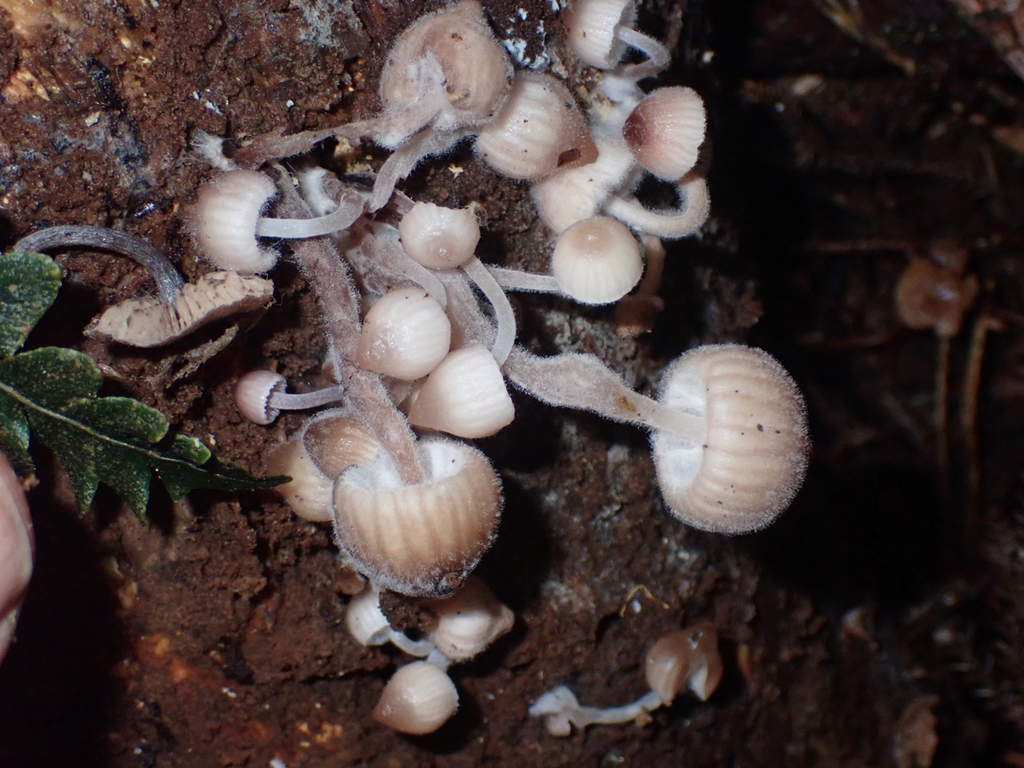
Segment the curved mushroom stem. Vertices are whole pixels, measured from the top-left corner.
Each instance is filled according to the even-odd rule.
[[[649,59],[645,62],[627,65],[620,68],[621,75],[635,81],[654,76],[658,74],[668,66],[671,60],[670,53],[666,47],[658,41],[631,28],[620,25],[615,28],[615,37],[627,45],[644,53]]]
[[[437,276],[445,287],[448,300],[446,311],[452,324],[453,335],[451,348],[455,349],[477,344],[489,348],[494,347],[495,330],[493,325],[481,310],[479,303],[464,273],[459,270],[437,272]]]
[[[430,124],[446,101],[443,78],[443,73],[438,72],[433,78],[425,76],[422,96],[406,108],[391,110],[372,118],[353,122],[330,128],[306,131],[283,137],[281,130],[272,131],[257,137],[249,144],[235,152],[231,160],[244,168],[257,169],[269,160],[286,158],[310,152],[318,143],[330,138],[342,141],[354,141],[368,137],[389,149],[399,145],[405,137],[410,136]]]
[[[694,234],[706,220],[709,212],[710,201],[706,182],[701,176],[691,173],[677,184],[677,190],[681,198],[681,208],[677,211],[651,211],[642,205],[634,198],[611,197],[604,205],[604,211],[637,231],[668,239],[677,239]]]
[[[292,393],[281,391],[273,391],[268,400],[268,406],[280,410],[302,410],[315,408],[337,402],[343,398],[345,387],[341,384],[307,393]]]
[[[377,174],[372,195],[369,201],[368,210],[374,212],[386,205],[391,196],[398,181],[407,177],[421,160],[429,156],[444,153],[468,134],[464,131],[441,131],[428,127],[417,133],[407,142],[395,150],[385,162]]]
[[[559,686],[540,697],[528,711],[530,717],[545,717],[545,724],[549,733],[554,736],[570,736],[572,726],[582,729],[591,724],[620,724],[635,720],[644,713],[656,709],[663,704],[656,693],[650,692],[631,704],[607,709],[581,706],[573,693],[565,686]]]
[[[21,239],[13,247],[14,252],[43,251],[59,248],[82,246],[109,250],[132,259],[145,268],[155,281],[163,301],[170,303],[184,286],[184,280],[164,254],[142,239],[108,228],[85,225],[61,225],[40,230]]]
[[[535,273],[531,273],[504,267],[488,266],[488,270],[501,288],[507,290],[556,294],[564,295],[554,275],[547,275]]]
[[[380,609],[380,597],[381,587],[371,580],[369,587],[350,601],[346,622],[350,633],[356,641],[365,646],[377,646],[389,642],[407,654],[418,658],[429,657],[436,653],[436,647],[430,639],[416,641],[392,627]]]
[[[264,217],[257,219],[256,236],[280,239],[297,239],[321,236],[348,229],[363,213],[364,207],[362,197],[352,191],[343,194],[335,210],[322,216],[308,219]]]
[[[545,358],[532,355],[520,347],[515,347],[503,367],[503,371],[512,383],[532,396],[551,405],[591,411],[610,419],[664,431],[694,442],[702,441],[705,433],[705,419],[701,416],[666,406],[627,387],[620,377],[591,355],[567,353]]]
[[[492,274],[476,257],[472,257],[460,267],[484,294],[494,309],[497,322],[497,332],[491,351],[499,366],[505,363],[514,345],[516,334],[516,323],[514,313],[506,295]]]
[[[399,243],[385,236],[377,235],[368,235],[362,239],[362,245],[365,251],[390,272],[412,281],[425,290],[429,296],[439,303],[442,308],[446,307],[447,297],[444,286],[434,272],[413,260]]]
[[[664,246],[660,239],[648,234],[643,234],[640,239],[645,259],[645,268],[642,281],[635,292],[622,298],[616,305],[615,314],[618,336],[625,338],[652,330],[657,315],[664,307],[664,300],[657,295],[661,283],[666,253]]]

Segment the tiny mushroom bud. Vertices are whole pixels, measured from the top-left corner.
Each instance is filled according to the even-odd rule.
[[[669,368],[662,382],[659,402],[680,412],[695,415],[702,421],[702,427],[689,437],[658,428],[652,434],[653,455],[660,488],[672,512],[690,526],[723,533],[745,533],[768,526],[789,504],[804,480],[810,447],[804,401],[793,379],[775,359],[760,349],[728,344],[699,347],[684,354]]]
[[[235,402],[240,413],[251,422],[262,425],[267,425],[273,422],[282,410],[300,410],[318,407],[340,400],[344,392],[342,385],[332,386],[315,392],[302,394],[286,393],[286,381],[284,377],[274,372],[261,370],[248,373],[238,380],[235,390]]]
[[[419,379],[433,371],[449,352],[451,337],[451,324],[442,307],[421,288],[399,288],[390,291],[374,304],[364,319],[356,354],[356,361],[363,369],[408,381]]]
[[[552,258],[552,271],[564,293],[583,304],[605,304],[614,302],[626,295],[639,281],[643,271],[643,261],[638,242],[623,223],[607,217],[595,217],[573,225],[559,235]]]
[[[514,406],[506,388],[501,371],[490,351],[478,344],[453,351],[442,361],[412,395],[408,412],[409,421],[414,426],[442,431],[459,437],[476,438],[493,435],[514,420]]]
[[[660,179],[671,182],[681,179],[695,164],[700,146],[704,139],[706,120],[704,105],[699,95],[689,87],[657,88],[646,96],[627,118],[623,130],[623,135],[631,151],[644,168]]]
[[[896,306],[900,319],[909,327],[915,329],[933,329],[940,338],[951,339],[959,333],[965,313],[975,301],[979,288],[977,278],[971,275],[966,278],[927,259],[915,258],[899,277],[896,293]]]
[[[482,128],[475,142],[475,149],[479,157],[500,173],[512,179],[537,180],[556,171],[592,163],[597,157],[597,150],[584,117],[579,111],[572,96],[563,84],[551,75],[521,70],[516,76],[509,98],[495,119]]]
[[[710,622],[702,621],[693,626],[660,638],[648,652],[645,661],[645,671],[648,684],[657,695],[663,705],[669,705],[685,685],[701,700],[706,701],[718,686],[723,673],[723,666],[717,643],[717,631]]]
[[[0,452],[0,662],[5,655],[13,639],[19,609],[24,599],[33,568],[33,554],[34,546],[31,520],[27,501],[21,483],[7,458]]]
[[[470,576],[463,585],[452,597],[433,603],[430,607],[438,617],[438,624],[430,636],[440,653],[452,661],[463,661],[473,657],[487,648],[498,638],[511,630],[515,619],[513,612],[498,601],[485,583],[476,577]]]
[[[461,442],[437,438],[419,440],[420,452],[428,479],[420,485],[402,485],[387,455],[381,452],[373,462],[351,468],[337,479],[334,490],[335,533],[338,546],[359,570],[381,586],[407,595],[443,597],[459,586],[493,542],[503,502],[498,477],[482,453]]]
[[[373,712],[374,719],[386,726],[402,733],[417,735],[432,733],[442,726],[458,709],[458,693],[448,674],[430,663],[419,661],[400,668],[386,685]]]
[[[480,235],[479,223],[471,210],[447,208],[424,202],[418,202],[402,217],[398,228],[405,251],[413,260],[426,267],[437,270],[453,269],[473,257]]]

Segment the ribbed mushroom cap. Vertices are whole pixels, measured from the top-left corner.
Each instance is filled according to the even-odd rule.
[[[598,216],[573,225],[559,235],[552,257],[552,271],[562,291],[580,303],[595,305],[611,303],[623,297],[637,285],[643,272],[643,262],[638,242],[625,225],[609,217]]]
[[[392,289],[373,305],[364,319],[356,354],[356,361],[363,369],[407,381],[413,381],[430,374],[448,354],[451,338],[451,324],[443,308],[420,287]]]
[[[966,279],[926,259],[916,257],[902,273],[897,284],[896,297],[896,306],[899,317],[909,328],[934,330],[938,336],[949,339],[955,337],[961,330],[964,314],[976,300],[979,286],[977,279],[972,275]]]
[[[390,625],[380,608],[380,592],[376,587],[371,586],[352,598],[347,606],[345,614],[345,625],[350,635],[360,644],[366,646],[380,645],[388,641]]]
[[[193,238],[207,260],[220,269],[246,274],[267,272],[276,264],[279,254],[272,249],[260,247],[256,239],[257,221],[276,191],[273,181],[265,174],[247,170],[233,170],[218,175],[200,187],[188,226]]]
[[[295,514],[304,519],[316,522],[326,522],[331,520],[333,481],[314,465],[300,439],[296,438],[273,449],[267,455],[265,461],[268,472],[273,475],[287,475],[293,479],[289,482],[278,486],[273,489],[280,494]]]
[[[427,202],[417,202],[402,218],[398,226],[403,248],[413,260],[430,269],[443,270],[456,268],[472,258],[480,238],[480,228],[476,217],[471,210],[463,208],[456,209],[443,207]]]
[[[422,485],[403,486],[384,455],[372,463],[350,469],[337,479],[334,489],[335,532],[338,546],[366,576],[382,587],[408,595],[443,597],[459,586],[492,543],[500,517],[502,502],[500,482],[483,453],[463,443],[440,438],[423,438],[419,445],[429,480]]]
[[[565,17],[569,32],[568,41],[573,50],[586,65],[601,69],[611,69],[618,65],[626,48],[625,43],[618,39],[615,33],[618,26],[632,27],[636,18],[636,0],[574,0],[566,12]]]
[[[431,373],[420,388],[413,393],[408,412],[409,423],[417,427],[442,431],[456,436],[474,439],[491,435],[508,425],[514,418],[514,406],[508,393],[502,373],[490,351],[479,345],[471,345],[451,352]]]
[[[281,410],[270,405],[269,401],[273,393],[285,391],[287,381],[283,376],[275,372],[264,370],[256,370],[243,375],[236,384],[234,393],[236,406],[239,411],[247,420],[260,425],[267,425],[276,420]]]
[[[463,661],[475,656],[487,648],[498,638],[511,630],[515,619],[513,612],[506,606],[499,602],[485,582],[471,575],[463,585],[452,597],[433,603],[430,607],[438,617],[438,625],[429,636],[441,654],[453,661]]]
[[[538,212],[545,224],[556,233],[561,233],[571,225],[597,215],[601,208],[612,193],[629,184],[633,172],[637,167],[636,160],[620,138],[598,135],[593,137],[598,151],[598,157],[593,163],[560,171],[534,183],[531,188],[531,195]]]
[[[500,108],[508,94],[513,75],[511,64],[505,50],[494,38],[484,19],[481,6],[476,0],[463,0],[448,9],[424,17],[405,30],[394,46],[381,73],[380,94],[385,107],[391,109],[408,107],[421,98],[423,70],[427,67],[440,66],[449,107],[435,122],[435,128],[443,130],[483,124]]]
[[[373,712],[374,719],[393,730],[413,735],[420,735],[434,732],[454,714],[458,707],[458,693],[448,674],[429,662],[419,661],[407,665],[399,669],[386,685]]]
[[[657,88],[646,96],[627,118],[623,130],[625,141],[634,155],[644,168],[657,177],[668,182],[678,181],[695,165],[705,133],[706,119],[703,102],[697,92],[685,87]]]
[[[380,443],[367,428],[353,419],[342,415],[336,411],[325,411],[308,421],[302,437],[302,442],[312,462],[331,482],[350,467],[370,462],[380,448]]]
[[[568,89],[558,80],[550,75],[529,71],[518,71],[508,99],[492,121],[481,129],[474,146],[479,157],[504,176],[515,179],[536,180],[555,172],[592,163],[597,157],[597,150],[586,122]]]
[[[652,433],[653,457],[662,494],[674,514],[688,524],[701,529],[733,534],[750,532],[767,526],[788,506],[804,480],[810,447],[804,401],[793,379],[775,359],[760,349],[728,344],[699,347],[684,354],[667,370],[658,399],[664,404],[706,418],[704,438],[693,442],[659,429]]]

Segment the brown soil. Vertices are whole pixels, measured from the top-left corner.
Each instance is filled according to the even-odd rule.
[[[644,4],[640,24],[673,42],[675,63],[662,82],[694,85],[708,102],[712,219],[701,238],[672,245],[663,293],[667,304],[652,335],[619,341],[610,312],[534,297],[519,301],[524,340],[597,354],[649,392],[667,361],[699,342],[737,340],[765,346],[790,368],[808,398],[816,450],[807,484],[790,511],[765,533],[732,539],[692,531],[666,513],[656,489],[644,434],[518,397],[515,424],[481,444],[502,474],[507,500],[499,541],[478,571],[517,615],[515,630],[475,662],[452,669],[463,702],[457,716],[431,737],[401,737],[374,723],[369,713],[401,654],[356,646],[341,626],[349,576],[339,571],[329,529],[297,520],[274,494],[196,494],[178,505],[156,493],[149,524],[141,524],[106,490],[81,520],[59,466],[38,450],[40,484],[31,493],[39,560],[14,647],[0,669],[0,766],[86,766],[307,766],[910,766],[932,732],[939,737],[934,766],[1024,765],[1024,509],[1020,473],[1024,434],[1024,178],[1013,139],[1024,125],[1024,88],[989,45],[944,2],[865,1],[857,24],[842,30],[815,5],[771,0],[678,4],[657,0]],[[236,137],[333,124],[375,110],[374,84],[389,42],[427,4],[366,1],[0,0],[0,246],[48,222],[110,225],[146,237],[193,276],[198,256],[182,231],[182,215],[209,170],[186,150],[192,130]],[[77,252],[59,257],[67,276],[59,301],[29,342],[78,345],[104,366],[111,391],[131,394],[167,413],[177,429],[209,441],[220,454],[260,474],[264,452],[299,426],[295,416],[266,429],[244,423],[231,405],[231,384],[250,367],[273,365],[291,380],[318,383],[323,351],[313,300],[299,274],[285,265],[273,273],[279,299],[210,360],[197,364],[224,326],[150,353],[84,341],[78,331],[102,306],[151,291],[145,273],[124,258]],[[708,703],[681,698],[645,727],[595,727],[560,741],[525,715],[544,690],[568,682],[584,704],[617,705],[643,694],[642,654],[657,636],[700,619],[713,621],[722,639],[726,678]],[[942,482],[932,418],[938,340],[901,324],[892,300],[909,252],[923,255],[942,237],[967,249],[982,290],[950,348],[951,464]],[[417,170],[405,188],[419,198],[484,205],[486,260],[540,268],[548,245],[522,186],[500,180],[462,148]],[[562,26],[547,0],[484,2],[499,34],[525,40],[528,56],[562,54]],[[973,327],[986,317],[1003,326],[989,335],[976,399],[965,385]],[[396,624],[414,629],[420,616],[404,598],[385,603]],[[978,422],[965,430],[955,414],[977,399]],[[973,456],[979,456],[981,483],[970,479]]]

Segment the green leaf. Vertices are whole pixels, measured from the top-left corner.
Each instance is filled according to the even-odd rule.
[[[6,254],[0,261],[0,357],[8,357],[21,347],[31,330],[55,300],[61,284],[61,268],[47,256],[36,253]]]
[[[69,349],[47,347],[0,361],[0,438],[6,450],[12,441],[4,436],[9,433],[22,437],[25,418],[35,437],[51,448],[68,473],[79,505],[83,511],[89,506],[101,481],[111,487],[140,516],[145,513],[153,470],[163,481],[175,501],[197,487],[230,490],[270,488],[282,481],[279,477],[258,481],[239,471],[209,463],[211,452],[197,440],[177,434],[164,441],[169,425],[162,413],[128,397],[96,397],[100,373],[90,357]],[[24,442],[16,442],[16,450],[24,447]]]
[[[74,350],[50,347],[14,355],[39,319],[54,300],[60,285],[60,270],[52,260],[39,254],[14,254],[0,257],[0,447],[22,471],[31,471],[30,435],[51,448],[67,471],[80,509],[87,510],[101,482],[109,485],[141,518],[148,503],[153,472],[160,477],[175,501],[196,488],[231,490],[272,488],[288,478],[258,480],[237,469],[211,461],[211,451],[197,439],[181,435],[168,435],[169,424],[162,413],[130,398],[97,396],[104,377],[92,358]]]

